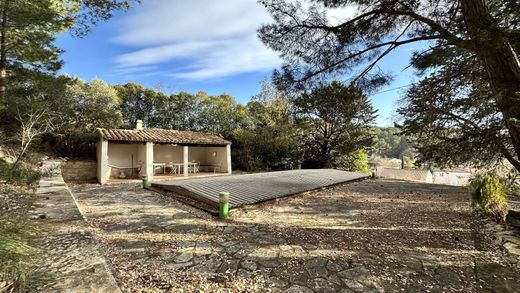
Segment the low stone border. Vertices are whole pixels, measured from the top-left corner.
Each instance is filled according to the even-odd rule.
[[[505,250],[510,256],[511,261],[515,262],[520,269],[520,234],[515,231],[506,229],[503,225],[495,224],[497,242],[503,246]]]

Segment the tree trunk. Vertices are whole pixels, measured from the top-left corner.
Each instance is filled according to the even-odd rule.
[[[512,159],[516,160],[520,160],[520,62],[518,54],[513,47],[507,38],[499,34],[495,22],[490,14],[486,0],[461,0],[462,8],[464,19],[472,40],[477,44],[476,53],[486,69],[497,106],[503,115],[504,123],[511,137],[515,155]],[[519,166],[512,162],[514,166]]]
[[[7,70],[7,41],[6,37],[7,27],[7,19],[9,0],[4,0],[3,7],[1,13],[0,34],[0,105],[5,102],[5,96],[7,85],[6,86]]]

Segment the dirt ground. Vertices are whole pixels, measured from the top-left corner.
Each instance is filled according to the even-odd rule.
[[[73,191],[81,208],[110,262],[119,285],[129,292],[189,292],[203,289],[207,292],[267,292],[520,292],[520,270],[495,241],[495,224],[472,213],[469,196],[465,188],[387,180],[364,180],[232,210],[230,221],[221,221],[163,195],[131,185],[101,187],[92,185],[74,186]]]

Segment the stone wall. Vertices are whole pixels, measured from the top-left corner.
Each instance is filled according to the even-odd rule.
[[[61,169],[63,178],[67,182],[97,182],[97,162],[93,160],[68,160],[61,162]]]

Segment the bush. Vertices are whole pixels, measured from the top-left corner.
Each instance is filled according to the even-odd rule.
[[[507,194],[505,186],[497,175],[493,173],[488,173],[483,175],[477,176],[471,179],[469,186],[473,201],[474,206],[485,215],[491,216],[498,221],[505,221],[508,209]]]
[[[99,140],[99,136],[95,133],[82,133],[73,132],[65,134],[44,135],[44,141],[52,151],[56,157],[79,158],[83,158],[96,159],[96,144]]]
[[[26,166],[20,165],[17,166],[13,169],[11,165],[0,159],[0,180],[4,181],[7,183],[11,184],[26,185],[30,185],[38,181],[41,177],[41,173]]]
[[[367,153],[363,150],[358,150],[346,156],[341,157],[334,165],[339,168],[349,171],[362,173],[366,174],[370,174],[368,163],[368,158]]]

